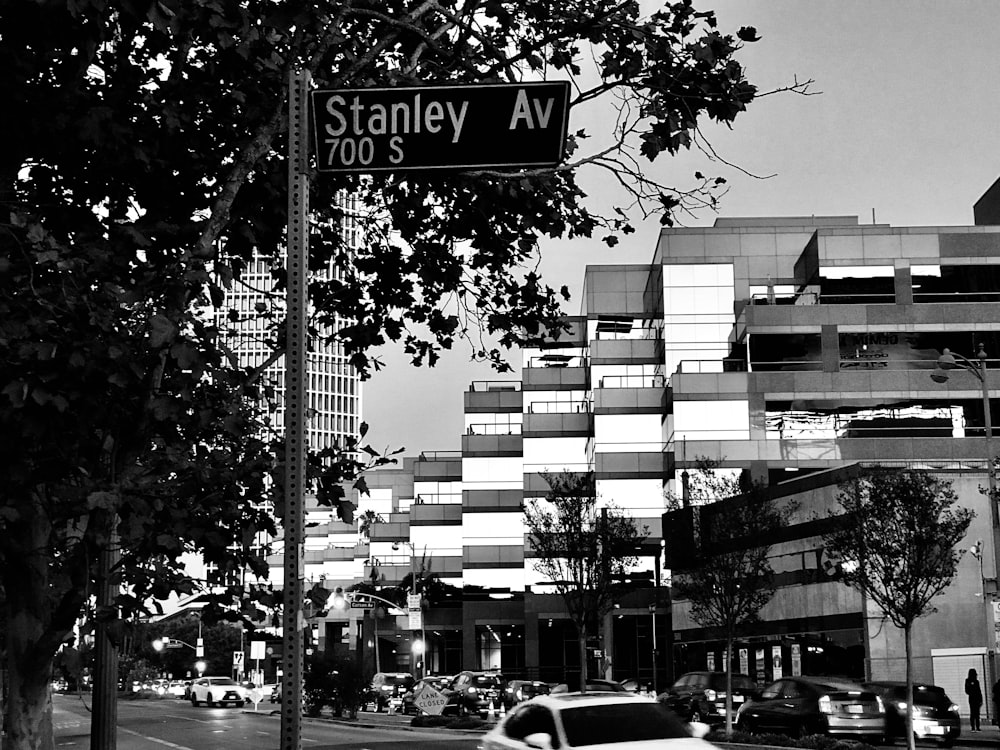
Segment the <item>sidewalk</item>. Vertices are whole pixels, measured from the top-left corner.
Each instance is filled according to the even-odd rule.
[[[984,746],[994,748],[1000,748],[1000,728],[994,723],[987,724],[984,720],[981,725],[982,729],[978,732],[972,732],[970,728],[967,720],[963,719],[962,732],[956,743],[958,745],[967,745]]]

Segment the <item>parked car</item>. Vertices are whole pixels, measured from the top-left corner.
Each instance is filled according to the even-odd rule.
[[[230,704],[234,706],[243,706],[247,696],[245,688],[229,677],[218,677],[211,676],[199,678],[193,682],[190,695],[193,706],[198,706],[203,703],[209,706]]]
[[[485,717],[492,710],[499,710],[506,688],[506,681],[502,675],[492,672],[463,671],[457,674],[448,686],[442,690],[448,700],[442,713],[452,715],[477,715]]]
[[[586,682],[587,692],[629,692],[621,683],[610,680],[600,679],[588,679]],[[553,694],[579,692],[579,683],[575,681],[572,685],[565,683],[561,683],[551,687],[550,693]]]
[[[404,695],[411,690],[414,684],[413,674],[406,672],[378,672],[374,676],[370,685],[362,701],[362,708],[379,712],[391,708],[397,711],[401,706]]]
[[[704,722],[714,727],[725,723],[727,676],[725,672],[709,671],[695,671],[682,674],[670,688],[659,695],[657,699],[684,720],[690,722]],[[732,709],[734,716],[741,706],[756,690],[757,686],[752,678],[744,674],[732,674]]]
[[[548,695],[551,690],[550,686],[545,682],[537,680],[512,680],[507,683],[504,695],[504,705],[506,710],[510,710],[515,705],[540,695]]]
[[[882,699],[878,694],[846,679],[798,676],[782,678],[765,687],[760,694],[743,703],[737,714],[738,729],[751,732],[774,732],[797,736],[820,734],[865,738],[872,744],[881,744],[886,733],[886,714]]]
[[[924,683],[913,683],[913,730],[916,738],[935,740],[944,747],[951,747],[961,733],[961,720],[958,707],[941,687]],[[906,708],[907,702],[905,682],[877,681],[863,684],[866,688],[878,692],[881,696],[886,709],[887,738],[906,738]]]
[[[572,693],[541,696],[515,706],[482,740],[482,750],[523,750],[527,747],[540,749],[585,747],[604,750],[695,750],[715,750],[714,746],[701,739],[708,730],[707,724],[686,725],[663,705],[647,697],[625,692],[595,692],[586,694]]]
[[[453,676],[448,675],[446,676],[428,676],[416,682],[411,690],[406,693],[402,698],[401,709],[402,713],[415,715],[421,713],[414,702],[414,697],[424,684],[428,685],[441,692],[452,680]]]

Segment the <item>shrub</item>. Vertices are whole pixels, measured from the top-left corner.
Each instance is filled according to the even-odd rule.
[[[464,717],[454,717],[434,715],[418,715],[413,718],[411,722],[411,726],[416,727],[442,727],[450,729],[477,729],[486,725],[486,722],[479,718],[470,716]]]
[[[840,739],[820,734],[809,735],[800,739],[794,739],[785,735],[777,734],[752,734],[741,731],[735,731],[728,737],[723,729],[714,729],[704,739],[714,743],[732,743],[750,745],[763,745],[775,747],[801,748],[805,750],[876,750],[872,746],[866,743],[854,740]]]

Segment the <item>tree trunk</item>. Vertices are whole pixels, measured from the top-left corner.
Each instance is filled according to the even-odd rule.
[[[580,662],[580,692],[586,693],[586,685],[588,673],[587,666],[587,630],[585,621],[577,624],[578,634],[578,647]]]
[[[906,712],[905,721],[906,743],[909,750],[915,750],[915,739],[913,727],[913,685],[912,662],[912,634],[911,630],[912,624],[907,624],[904,630],[906,676]]]
[[[732,688],[733,682],[733,644],[734,638],[732,634],[727,634],[726,643],[726,697],[725,702],[726,722],[725,724],[727,737],[731,737],[733,730],[732,712],[733,708],[733,692]]]
[[[49,544],[50,526],[42,508],[42,498],[35,496],[20,508],[21,517],[8,531],[13,546],[8,546],[3,581],[6,596],[7,632],[7,658],[9,674],[9,690],[6,711],[6,735],[4,747],[13,750],[53,750],[51,689],[50,688],[54,654],[40,651],[40,642],[50,624],[48,560],[44,556]]]
[[[6,750],[53,750],[54,746],[52,727],[52,707],[50,689],[51,669],[37,672],[31,669],[22,672],[19,665],[11,658],[9,669],[9,688],[6,721],[6,734],[3,745]],[[13,638],[14,632],[9,630],[9,636]]]

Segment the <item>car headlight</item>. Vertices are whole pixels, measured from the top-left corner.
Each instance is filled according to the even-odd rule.
[[[885,704],[880,696],[876,696],[876,703],[878,710],[879,714],[885,713]]]
[[[705,699],[711,702],[714,702],[718,696],[715,690],[711,689],[706,689],[704,692]]]
[[[818,703],[818,708],[821,713],[830,714],[832,713],[832,705],[830,697],[828,695],[824,695],[819,698]]]
[[[958,705],[953,703],[949,707],[948,711],[955,714],[958,714],[960,709]]]
[[[521,689],[519,688],[516,692],[515,697],[516,695],[517,700],[522,700],[523,698],[523,694]]]
[[[468,690],[469,694],[475,694],[478,692],[477,688],[473,686],[474,687],[469,687]]]
[[[382,691],[391,691],[392,689],[392,687],[391,686],[383,685],[381,688]]]

